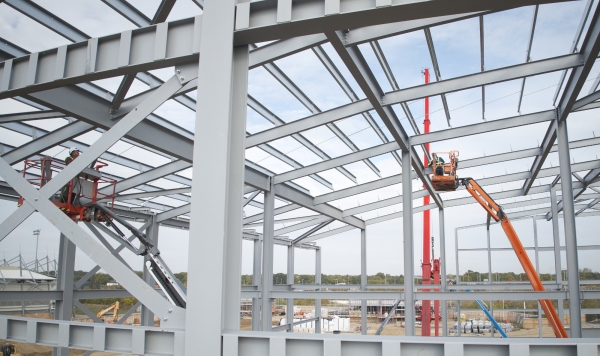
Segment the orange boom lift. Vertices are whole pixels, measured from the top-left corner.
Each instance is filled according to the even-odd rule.
[[[535,291],[546,291],[512,224],[502,209],[478,184],[473,178],[465,178],[459,179],[456,175],[456,164],[455,157],[459,155],[457,151],[452,151],[449,165],[453,168],[449,175],[450,179],[446,177],[444,180],[454,179],[466,188],[466,189],[496,222],[500,222],[502,227],[510,242]],[[555,308],[550,300],[538,300],[542,308],[557,338],[569,338],[563,325]],[[446,191],[451,191],[456,189],[448,189],[450,184],[446,184],[439,190]],[[452,152],[457,152],[453,160]],[[436,178],[434,166],[434,173],[432,181]]]

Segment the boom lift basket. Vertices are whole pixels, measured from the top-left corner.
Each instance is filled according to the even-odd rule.
[[[93,168],[86,168],[50,198],[51,202],[60,209],[74,221],[84,221],[89,222],[93,219],[100,221],[104,221],[102,216],[94,217],[90,215],[91,209],[89,209],[89,204],[95,204],[101,201],[109,201],[113,206],[116,193],[116,185],[117,181],[101,173],[99,169],[108,166],[106,162],[96,161]],[[22,174],[27,181],[38,189],[40,189],[52,179],[53,175],[60,173],[66,167],[65,163],[50,157],[33,160],[25,160]],[[21,195],[18,201],[18,206],[21,206],[25,200]],[[101,189],[109,187],[109,193],[102,193]]]
[[[450,162],[438,165],[435,159],[432,162],[433,173],[431,179],[433,187],[437,191],[455,191],[459,185],[459,181],[456,172],[457,167],[458,163],[458,159],[459,151],[451,151],[448,153],[449,161]],[[439,156],[440,154],[445,152],[434,153]]]

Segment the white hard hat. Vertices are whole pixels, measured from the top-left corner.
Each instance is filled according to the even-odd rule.
[[[75,151],[81,151],[76,147],[72,147],[69,149],[69,153],[70,155]]]

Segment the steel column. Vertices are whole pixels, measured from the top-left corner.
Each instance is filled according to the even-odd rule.
[[[557,135],[561,180],[563,207],[564,227],[567,259],[568,287],[570,297],[569,302],[570,326],[570,336],[573,338],[582,338],[581,311],[581,297],[579,287],[579,276],[577,242],[575,215],[571,169],[567,124],[566,120],[558,120],[557,130]]]
[[[556,193],[556,188],[553,187],[550,191],[551,197],[551,211],[552,217],[553,237],[553,241],[555,264],[555,271],[556,281],[558,285],[562,285],[562,261],[560,240],[558,220],[558,205]],[[564,326],[564,304],[562,299],[558,299],[558,311],[559,317]]]
[[[64,320],[71,321],[72,310],[73,306],[74,273],[76,248],[75,244],[68,239],[63,233],[60,234],[59,249],[59,263],[57,281],[57,290],[62,290],[62,300],[56,300],[55,315],[55,320]],[[65,347],[53,347],[53,356],[68,356],[70,352],[69,348]]]
[[[291,285],[294,284],[294,245],[292,244],[288,246],[287,263],[287,284]],[[294,310],[293,306],[294,306],[294,298],[288,298],[286,304],[286,316],[289,324],[293,323]],[[290,326],[289,332],[293,332],[293,326]]]
[[[414,270],[413,232],[412,195],[412,181],[410,165],[411,159],[411,150],[402,151],[402,173],[403,177],[402,181],[403,201],[403,223],[404,257],[404,279],[405,301],[405,336],[415,336],[414,285]]]
[[[188,298],[202,303],[190,303],[187,307],[185,355],[196,355],[200,349],[205,355],[221,355],[223,348],[221,334],[224,329],[239,330],[240,273],[242,220],[243,179],[244,151],[239,149],[245,138],[245,107],[243,113],[238,109],[241,102],[245,106],[245,99],[239,97],[239,92],[247,92],[247,58],[248,48],[232,48],[235,0],[207,0],[200,31],[206,34],[201,42],[200,51],[206,54],[201,57],[198,73],[198,82],[212,84],[199,86],[197,94],[196,128],[193,152],[194,164],[192,173],[194,177],[190,229],[188,273]],[[212,171],[207,174],[207,166]]]
[[[322,274],[321,269],[321,249],[319,248],[315,250],[315,284],[320,285],[322,280],[321,278]],[[317,318],[315,328],[315,333],[320,334],[321,332],[322,319],[321,310],[321,299],[317,299],[315,302],[315,317]],[[317,291],[321,291],[318,288]]]
[[[254,240],[253,245],[254,250],[253,261],[253,283],[260,292],[261,288],[261,257],[262,239],[261,238]],[[252,298],[252,331],[260,331],[260,298]]]
[[[155,244],[156,247],[158,247],[159,225],[156,219],[156,215],[151,216],[151,222],[146,231],[146,237]],[[141,326],[154,326],[154,314],[147,308],[142,304],[141,313]],[[144,256],[143,264],[142,268],[144,281],[154,288],[156,282],[148,270],[145,265],[146,261],[150,260],[149,256]]]
[[[367,248],[366,233],[366,229],[361,229],[361,291],[366,291],[367,283]],[[367,311],[368,305],[367,300],[363,299],[361,302],[361,331],[362,335],[367,335]]]
[[[455,253],[456,273],[456,277],[455,281],[456,285],[460,284],[459,265],[459,257],[458,232],[458,228],[455,228]],[[457,309],[456,307],[457,315],[457,337],[460,337],[461,333],[460,326],[461,321],[460,320],[460,300],[457,300]]]
[[[537,229],[537,225],[535,216],[532,216],[533,229],[534,235],[534,246],[535,260],[536,270],[539,277],[540,272],[539,261],[539,251],[538,244]],[[543,329],[542,328],[542,317],[541,319],[542,313],[541,305],[542,304],[538,303],[538,320],[539,334],[539,338],[541,338]]]
[[[271,316],[272,303],[270,297],[270,293],[273,288],[273,250],[274,228],[274,201],[275,195],[273,191],[272,179],[270,182],[271,190],[264,192],[264,199],[263,240],[263,258],[262,289],[262,299],[261,304],[262,308],[261,321],[261,327],[262,331],[270,331],[272,327],[272,314]]]
[[[446,293],[447,289],[447,279],[446,256],[445,224],[444,209],[439,209],[439,232],[440,238],[440,263],[441,285],[441,291]],[[441,309],[442,321],[442,336],[446,337],[448,332],[447,327],[448,320],[447,315],[447,301],[442,301]]]

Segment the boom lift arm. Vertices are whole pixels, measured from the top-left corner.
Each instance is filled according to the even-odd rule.
[[[187,299],[185,287],[181,283],[170,270],[160,256],[160,252],[153,242],[148,239],[145,234],[105,207],[99,204],[90,204],[88,210],[93,223],[101,223],[94,218],[100,216],[107,226],[113,229],[117,233],[112,237],[119,237],[118,242],[135,254],[148,257],[145,264],[149,272],[158,285],[163,291],[170,302],[174,305],[185,308]],[[130,241],[125,238],[125,234],[118,228],[114,221],[117,221],[126,228],[141,242],[139,247],[134,246]]]
[[[464,178],[459,181],[466,189],[488,213],[496,222],[501,222],[501,225],[511,244],[535,291],[544,291],[545,289],[536,271],[523,246],[512,224],[502,209],[477,183],[473,178]],[[567,338],[568,336],[555,308],[550,300],[539,300],[539,301],[557,338]]]

